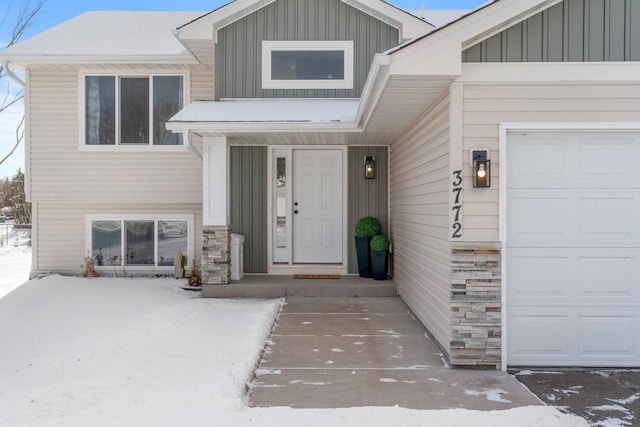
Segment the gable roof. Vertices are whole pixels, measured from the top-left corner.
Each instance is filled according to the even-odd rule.
[[[223,6],[179,27],[177,31],[178,38],[182,40],[210,40],[215,42],[216,32],[238,20],[278,0],[235,0]],[[434,28],[432,24],[418,17],[383,0],[338,0],[364,12],[394,27],[398,28],[402,39],[411,39],[424,34]]]
[[[25,40],[0,52],[1,59],[19,63],[37,62],[64,63],[94,63],[103,61],[113,63],[196,63],[195,59],[173,35],[172,30],[183,23],[202,15],[204,12],[147,12],[125,11],[93,11],[87,12]]]
[[[175,32],[176,36],[201,64],[213,64],[215,60],[213,54],[217,40],[217,32],[221,29],[277,1],[278,0],[235,0],[225,5],[199,17],[179,27]],[[434,26],[428,22],[383,0],[337,0],[362,11],[389,25],[398,29],[400,41],[420,36],[432,30]]]

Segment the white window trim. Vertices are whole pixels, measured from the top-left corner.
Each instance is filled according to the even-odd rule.
[[[158,215],[160,214],[108,214],[102,215],[96,214],[86,215],[85,253],[91,256],[92,248],[92,221],[119,221],[123,222],[130,221],[187,221],[188,227],[188,237],[185,270],[189,270],[193,264],[195,253],[195,216],[192,214]],[[149,270],[149,268],[157,269],[161,271],[173,271],[175,266],[127,265],[121,262],[121,264],[114,267],[119,269],[124,268],[130,271],[134,271]],[[157,230],[154,236],[154,257],[157,265],[158,258]],[[121,250],[121,256],[124,260],[124,254],[125,230],[123,226],[122,231]],[[97,271],[113,270],[114,266],[96,266],[95,267]]]
[[[262,89],[353,89],[354,83],[354,50],[353,41],[262,41]],[[303,50],[307,51],[320,50],[335,50],[344,52],[344,79],[340,80],[272,80],[271,71],[271,52],[275,50]]]
[[[86,122],[85,101],[86,87],[85,78],[90,76],[107,77],[114,77],[116,80],[116,118],[118,118],[120,108],[119,101],[119,92],[118,79],[124,77],[147,77],[151,78],[157,76],[177,76],[183,78],[183,109],[190,101],[191,86],[189,78],[190,74],[183,71],[150,72],[136,71],[112,71],[98,72],[80,71],[78,79],[78,91],[79,97],[78,104],[79,134],[78,138],[79,146],[79,151],[84,152],[147,152],[151,151],[164,152],[183,152],[188,151],[188,141],[184,140],[182,145],[153,145],[153,135],[150,134],[150,144],[127,144],[123,145],[119,143],[119,120],[116,120],[116,144],[112,145],[90,145],[86,144]],[[153,94],[153,85],[150,83],[150,108],[152,108]],[[150,130],[153,130],[153,117],[150,117]]]

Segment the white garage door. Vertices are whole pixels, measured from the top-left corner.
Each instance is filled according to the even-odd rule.
[[[507,361],[509,365],[566,366],[640,366],[640,132],[567,131],[563,132],[531,132],[510,134],[508,138],[507,161],[507,265],[506,275],[507,297]]]

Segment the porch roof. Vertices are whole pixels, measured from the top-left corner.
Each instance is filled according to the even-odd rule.
[[[357,99],[230,99],[217,101],[196,101],[188,105],[169,120],[167,128],[175,132],[191,131],[205,133],[250,132],[287,131],[343,131],[355,128],[355,119],[361,102]]]

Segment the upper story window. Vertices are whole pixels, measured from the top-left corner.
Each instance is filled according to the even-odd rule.
[[[182,135],[165,130],[165,122],[184,107],[184,77],[171,75],[137,76],[97,75],[91,76],[87,75],[84,82],[85,145],[103,145],[139,146],[144,145],[183,145]]]
[[[353,41],[262,41],[262,89],[353,89]]]

